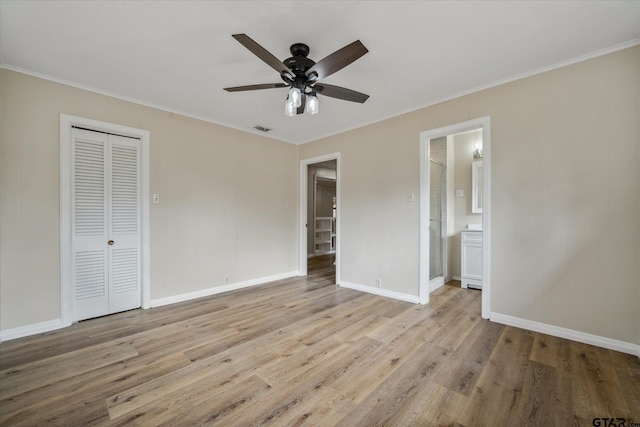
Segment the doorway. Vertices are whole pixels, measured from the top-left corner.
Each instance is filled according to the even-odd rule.
[[[446,268],[446,253],[447,242],[441,238],[442,234],[446,235],[446,225],[440,226],[437,214],[434,218],[433,213],[439,214],[445,224],[447,218],[451,218],[450,213],[440,208],[444,199],[437,193],[442,191],[442,185],[436,181],[449,176],[448,172],[438,172],[440,165],[432,163],[430,156],[432,143],[440,141],[444,138],[448,145],[452,140],[451,136],[477,130],[481,136],[484,166],[479,169],[481,176],[477,177],[476,181],[480,187],[475,191],[481,191],[482,209],[481,232],[483,236],[480,243],[483,255],[481,260],[482,276],[482,318],[490,318],[490,291],[491,287],[490,254],[491,231],[490,226],[490,176],[491,171],[490,142],[490,119],[488,116],[420,133],[420,175],[420,252],[419,287],[420,303],[425,304],[429,301],[430,285],[438,285],[431,280],[442,278],[442,284],[446,276],[446,270],[442,271],[440,276],[432,274],[441,268]],[[453,199],[453,187],[444,191],[452,196],[444,204],[450,206]],[[473,207],[469,206],[470,211],[474,212]],[[478,200],[476,194],[474,200]]]
[[[140,307],[149,308],[149,289],[149,132],[142,130],[61,114],[60,119],[61,211],[61,316],[64,327],[76,321]]]
[[[334,153],[301,161],[300,168],[300,223],[299,262],[299,275],[306,276],[310,269],[322,269],[322,275],[336,284],[339,284],[340,248],[339,222],[340,202],[340,184],[339,153]]]

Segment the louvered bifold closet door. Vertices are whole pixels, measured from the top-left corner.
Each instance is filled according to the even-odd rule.
[[[107,203],[107,135],[74,128],[72,136],[72,165],[73,170],[72,185],[72,264],[74,321],[108,314],[108,286]]]
[[[72,190],[72,262],[74,321],[76,321],[140,307],[141,303],[141,260],[140,253],[141,221],[141,165],[140,140],[103,133],[74,128],[72,135],[72,163],[73,167]]]
[[[141,307],[141,259],[140,255],[141,207],[141,168],[140,141],[135,139],[109,135],[110,173],[109,236],[113,243],[109,248],[110,273],[109,278],[109,309],[111,313]]]

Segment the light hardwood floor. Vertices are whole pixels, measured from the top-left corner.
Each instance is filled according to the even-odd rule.
[[[59,425],[72,426],[109,425],[217,425],[418,426],[462,425],[466,426],[525,425],[548,426],[593,426],[593,418],[623,418],[640,422],[640,363],[637,357],[493,323],[480,318],[480,291],[461,289],[456,281],[432,293],[430,305],[420,306],[333,286],[333,269],[328,256],[314,261],[307,278],[296,278],[150,310],[136,310],[82,322],[66,329],[0,344],[0,425]]]

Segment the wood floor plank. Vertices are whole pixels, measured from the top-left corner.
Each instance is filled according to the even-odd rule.
[[[347,427],[358,425],[376,426],[381,425],[392,425],[391,420],[405,407],[405,403],[423,393],[431,378],[443,364],[449,350],[427,344],[412,355],[406,362],[386,379],[380,386],[375,388],[368,396],[341,420],[337,425]]]
[[[396,316],[393,322],[386,322],[374,330],[367,334],[370,337],[386,343],[391,341],[412,326],[425,318],[425,305],[414,305]]]
[[[2,402],[3,411],[0,411],[0,425],[21,425],[30,426],[48,424],[83,425],[108,416],[105,400],[108,396],[136,386],[186,366],[192,362],[181,353],[174,353],[164,357],[153,355],[136,357],[97,369],[91,373],[81,374],[28,392]],[[69,402],[74,402],[71,408]]]
[[[274,364],[258,368],[258,375],[263,378],[270,384],[280,383],[287,384],[291,379],[300,375],[322,361],[344,350],[348,345],[345,343],[341,343],[329,337],[321,341],[308,346],[303,350],[298,352],[291,356],[281,360]]]
[[[556,373],[556,368],[551,367],[544,364],[533,361],[528,364],[528,369],[525,376],[520,393],[521,396],[527,396],[516,400],[513,411],[517,416],[520,425],[556,425],[556,393],[558,390],[556,383],[559,379]]]
[[[314,325],[313,329],[307,331],[301,339],[306,345],[312,345],[313,343],[321,341],[329,336],[334,334],[338,331],[341,331],[352,325],[359,325],[359,322],[371,316],[372,311],[375,313],[377,308],[383,301],[373,299],[369,302],[357,306],[352,310],[341,316],[333,316],[330,318],[325,318],[324,321],[317,325]]]
[[[5,370],[0,372],[0,401],[37,387],[42,383],[59,381],[86,372],[123,360],[137,356],[138,352],[129,343],[123,342],[114,346],[110,343],[102,344],[75,351],[68,354],[56,356]]]
[[[180,405],[180,401],[177,402],[180,413],[173,418],[166,421],[160,424],[156,424],[154,419],[151,423],[139,424],[143,425],[177,426],[194,425],[225,425],[228,418],[237,413],[244,411],[246,407],[250,405],[267,394],[271,391],[271,387],[256,376],[252,376],[240,383],[230,391],[225,393],[215,392],[207,396],[207,399],[194,406],[191,401],[185,400],[191,408],[189,411],[184,411],[184,405]]]
[[[166,306],[151,310],[133,310],[77,323],[68,328],[62,334],[58,331],[42,334],[38,336],[2,343],[3,351],[0,351],[0,369],[5,370],[17,364],[24,364],[32,361],[67,353],[111,340],[127,337],[140,332],[151,331],[156,328],[190,319],[200,314],[211,314],[226,307],[216,302],[207,304],[199,301],[190,305],[183,303],[175,304],[181,306],[171,310]],[[32,346],[33,340],[37,340],[38,346]]]
[[[115,425],[184,425],[365,426],[590,425],[595,417],[637,417],[640,410],[640,362],[637,357],[499,324],[480,319],[481,292],[462,288],[454,281],[431,293],[429,304],[421,306],[335,286],[334,256],[311,258],[308,277],[294,277],[272,283],[147,310],[136,310],[81,322],[63,330],[0,343],[0,425],[110,426]]]
[[[551,336],[544,334],[536,334],[534,338],[534,343],[530,359],[537,362],[545,364],[552,367],[557,367],[564,361],[568,360],[569,356],[569,346],[567,340],[560,338]]]
[[[397,426],[413,426],[417,427],[434,426],[450,426],[455,424],[467,401],[466,397],[449,389],[431,381],[427,381],[421,389],[419,393],[415,393],[389,420],[388,425]]]
[[[229,358],[227,354],[220,354],[192,363],[187,366],[110,397],[106,400],[110,418],[115,419],[131,412],[151,402],[161,399],[165,396],[191,386],[195,383],[206,381],[213,386],[231,386],[252,375],[260,364],[277,356],[267,350],[244,358],[235,359]]]
[[[495,346],[504,329],[504,325],[503,325],[484,320],[477,322],[469,334],[469,338],[466,340],[455,350],[451,354],[447,364],[436,374],[434,381],[462,395],[469,396],[473,390],[476,383],[480,375],[484,369]]]
[[[470,313],[466,311],[462,311],[458,313],[447,322],[447,326],[434,335],[431,341],[434,344],[444,348],[454,350],[460,346],[466,339],[475,326],[481,319],[480,315],[477,313]]]
[[[312,398],[302,402],[297,406],[296,410],[284,414],[275,425],[303,427],[304,426],[331,426],[336,425],[338,421],[346,415],[352,407],[352,402],[345,398],[340,393],[336,393],[331,387],[326,387],[315,391]]]
[[[110,424],[117,426],[127,426],[131,425],[142,426],[177,425],[201,425],[221,422],[228,416],[236,411],[243,411],[244,407],[269,391],[271,387],[257,376],[253,375],[235,384],[229,391],[220,387],[214,382],[210,382],[206,377],[185,389],[181,389],[166,395],[161,399],[151,401],[140,407],[135,411],[115,419]]]
[[[395,338],[389,343],[379,347],[375,353],[360,364],[353,371],[356,381],[349,377],[343,377],[337,380],[333,385],[336,391],[341,393],[344,397],[356,403],[360,402],[370,394],[375,388],[380,387],[382,383],[400,367],[409,362],[410,358],[429,341],[430,337],[440,330],[442,326],[434,323],[429,322],[422,324],[424,320],[417,323]]]
[[[191,325],[189,328],[182,327],[176,330],[165,328],[156,329],[151,333],[139,334],[133,337],[130,342],[134,345],[139,354],[155,354],[159,356],[173,352],[186,352],[199,347],[205,344],[210,344],[222,339],[238,334],[238,331],[232,328],[208,325],[202,326]]]
[[[533,343],[533,336],[525,331],[511,327],[506,327],[497,343],[468,400],[464,410],[458,421],[462,424],[470,426],[479,425],[491,425],[494,420],[517,420],[519,415],[513,411],[518,401],[529,396],[522,396],[523,386],[530,362],[529,357]]]
[[[347,376],[349,371],[381,344],[377,341],[364,336],[345,350],[305,371],[299,375],[292,378],[284,385],[272,384],[273,392],[266,397],[264,402],[257,403],[249,407],[245,413],[240,413],[228,420],[229,425],[264,425],[274,423],[282,426],[283,419],[305,415],[299,411],[303,403],[311,400],[320,393],[322,389],[332,392],[329,387],[338,377]]]
[[[612,361],[614,369],[615,368],[619,382],[629,408],[631,414],[634,414],[635,419],[640,420],[640,387],[637,386],[640,384],[640,364],[636,362],[639,360],[634,356],[613,351],[609,351]]]
[[[611,417],[618,418],[632,418],[639,414],[632,414],[627,404],[626,396],[628,392],[622,389],[612,360],[608,352],[587,344],[572,342],[570,346],[571,352],[571,370],[573,378],[574,409],[577,416],[587,419],[594,414],[601,414],[594,417],[607,418]]]
[[[185,352],[192,361],[195,361],[209,357],[223,351],[259,338],[264,335],[274,331],[289,324],[294,320],[304,316],[308,312],[303,308],[283,310],[278,309],[275,317],[269,319],[269,321],[264,321],[252,328],[248,328],[233,335],[230,335],[214,342],[211,342]]]

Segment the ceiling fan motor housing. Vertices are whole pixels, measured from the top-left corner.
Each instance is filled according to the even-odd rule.
[[[290,51],[292,56],[298,56],[307,57],[310,51],[309,46],[303,43],[296,43],[290,46]]]
[[[293,56],[284,60],[282,63],[295,73],[295,79],[291,79],[284,73],[281,75],[284,81],[302,90],[306,86],[309,81],[316,80],[305,74],[316,62],[307,57],[310,50],[306,44],[300,43],[296,43],[290,46],[290,51]]]

